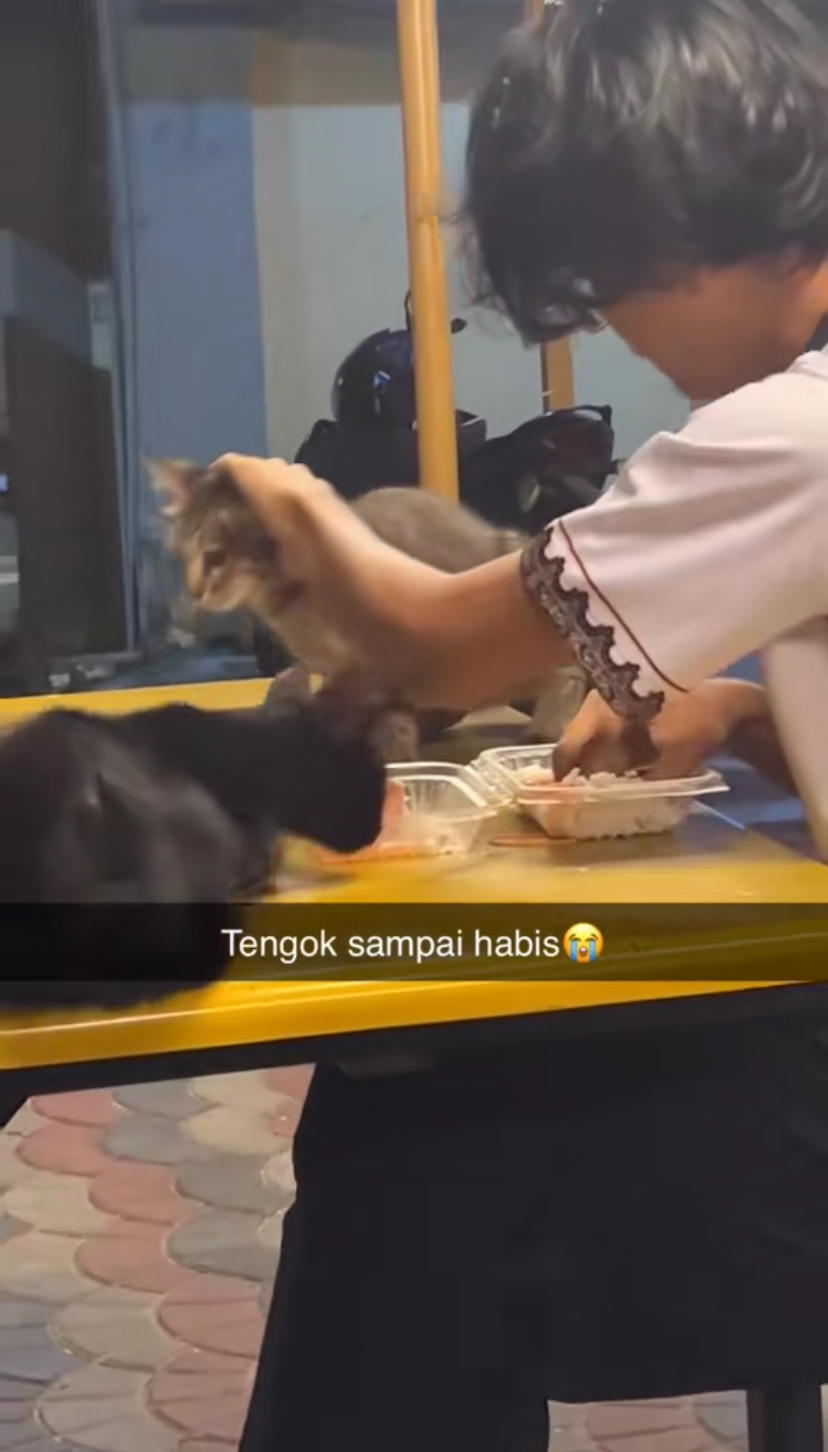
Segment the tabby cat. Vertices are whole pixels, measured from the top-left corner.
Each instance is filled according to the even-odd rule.
[[[270,699],[310,690],[310,674],[342,680],[359,671],[359,660],[347,637],[287,585],[280,568],[278,546],[265,533],[230,478],[218,470],[205,471],[186,463],[166,461],[149,466],[153,482],[164,502],[169,548],[183,562],[188,593],[202,610],[221,612],[244,607],[261,620],[301,664],[274,682]],[[459,573],[521,549],[527,541],[518,532],[494,527],[463,507],[418,488],[382,488],[360,497],[350,507],[383,541],[423,563],[449,573]],[[443,712],[417,712],[390,695],[377,727],[377,739],[385,760],[401,762],[416,759],[421,740],[454,723],[459,716]],[[535,703],[531,733],[538,740],[554,740],[580,705],[586,690],[579,670],[557,671],[544,681],[527,683],[519,699]]]

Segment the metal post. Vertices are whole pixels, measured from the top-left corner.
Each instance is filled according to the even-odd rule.
[[[407,222],[415,361],[420,485],[455,500],[459,493],[458,464],[449,312],[441,218],[440,94],[436,11],[435,0],[397,0],[398,38],[401,81]]]

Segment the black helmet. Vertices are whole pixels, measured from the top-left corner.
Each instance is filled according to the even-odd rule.
[[[385,425],[398,429],[413,429],[416,419],[416,406],[413,337],[409,295],[405,302],[406,327],[398,330],[384,329],[369,336],[350,353],[337,372],[332,394],[332,411],[335,421],[345,426],[361,427]],[[460,332],[465,325],[462,320],[453,320],[452,333]]]
[[[334,418],[340,424],[360,427],[382,424],[411,429],[415,423],[416,409],[412,338],[408,331],[386,329],[371,335],[355,348],[338,370],[332,394],[332,410]]]

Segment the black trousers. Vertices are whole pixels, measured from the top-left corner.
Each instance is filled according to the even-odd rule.
[[[547,1397],[571,1402],[663,1396],[828,1377],[828,1016],[653,1032],[460,1055],[425,1073],[361,1082],[325,1066],[315,1075],[296,1142],[297,1201],[290,1214],[242,1452],[389,1452],[544,1452]]]

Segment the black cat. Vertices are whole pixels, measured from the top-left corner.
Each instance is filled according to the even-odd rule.
[[[289,702],[268,713],[213,713],[178,705],[112,718],[65,710],[46,712],[0,741],[0,964],[0,1007],[123,1006],[161,997],[178,988],[209,983],[222,973],[227,957],[223,930],[238,921],[234,898],[261,885],[271,872],[279,833],[287,832],[313,839],[336,851],[353,851],[372,843],[380,829],[384,787],[383,765],[369,742],[369,721],[343,717],[340,704],[321,696],[306,702]]]

